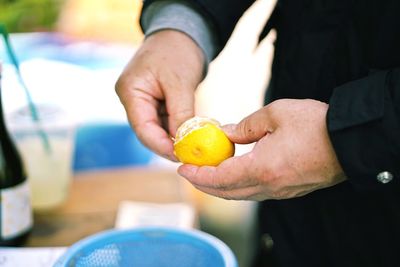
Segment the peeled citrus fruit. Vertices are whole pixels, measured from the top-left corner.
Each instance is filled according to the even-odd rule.
[[[174,144],[174,153],[180,162],[200,166],[216,166],[226,159],[234,155],[234,145],[228,138],[222,130],[219,123],[215,120],[209,118],[199,117],[193,117],[182,124],[177,131]]]

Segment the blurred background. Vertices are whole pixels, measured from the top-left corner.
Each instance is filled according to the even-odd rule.
[[[74,174],[92,170],[135,166],[144,167],[176,169],[178,165],[167,161],[155,155],[140,144],[127,122],[124,110],[114,91],[114,85],[124,66],[133,55],[143,39],[138,21],[142,4],[141,0],[0,0],[0,23],[4,24],[10,33],[10,40],[21,65],[21,73],[36,103],[50,103],[62,107],[74,121],[76,128],[72,164]],[[258,45],[257,37],[276,2],[271,0],[258,0],[242,18],[226,47],[216,60],[211,63],[208,75],[197,90],[196,107],[197,115],[213,117],[222,123],[235,123],[261,107],[265,88],[269,78],[270,64],[272,58],[274,34],[272,33]],[[239,259],[240,266],[246,266],[252,247],[256,241],[253,235],[255,203],[246,201],[227,201],[208,196],[187,185],[192,194],[194,203],[199,212],[200,228],[220,238],[232,248]],[[11,114],[26,104],[26,98],[17,77],[16,69],[11,63],[3,42],[0,42],[0,58],[5,64],[3,76],[3,104],[6,114]],[[251,145],[237,147],[237,154],[244,153],[251,149]]]

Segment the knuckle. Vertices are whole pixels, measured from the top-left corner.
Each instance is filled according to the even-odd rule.
[[[265,107],[267,111],[270,116],[275,117],[276,117],[280,115],[282,110],[287,110],[288,106],[287,100],[285,99],[279,99],[272,102]]]
[[[124,97],[133,87],[134,89],[134,81],[131,80],[133,79],[128,79],[123,73],[118,79],[116,82],[114,87],[115,89],[116,94],[118,95],[120,99]]]
[[[232,195],[225,191],[221,191],[218,193],[218,197],[226,200],[233,200],[235,199]]]
[[[254,131],[253,126],[250,119],[246,119],[242,121],[243,122],[239,124],[239,134],[242,136],[247,136],[251,138],[255,135],[255,129]]]
[[[125,71],[120,75],[115,83],[114,87],[117,94],[120,98],[127,94],[129,95],[137,91],[147,92],[154,91],[158,86],[158,81],[152,73],[151,71],[138,70]]]
[[[120,95],[122,90],[126,87],[125,84],[125,78],[124,80],[123,76],[120,76],[117,80],[114,87],[116,92],[119,97]]]
[[[219,190],[223,190],[227,189],[227,187],[225,183],[219,178],[213,177],[212,179],[213,183],[213,187]]]
[[[218,189],[219,190],[223,190],[225,191],[230,189],[233,187],[227,175],[223,170],[217,169],[214,173],[211,180],[214,188]]]
[[[264,186],[267,190],[268,192],[268,196],[274,199],[283,199],[286,194],[283,189],[284,189],[284,183],[286,179],[285,178],[284,171],[282,168],[278,167],[272,167],[265,171],[262,175],[262,179]]]
[[[285,199],[289,198],[286,192],[284,191],[275,191],[277,192],[272,192],[271,194],[271,198],[274,199],[278,200]]]

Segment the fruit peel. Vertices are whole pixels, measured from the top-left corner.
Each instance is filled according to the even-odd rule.
[[[174,152],[179,161],[183,163],[191,164],[199,166],[216,166],[226,159],[234,155],[235,148],[233,143],[228,138],[222,130],[218,121],[209,118],[199,117],[194,117],[185,122],[178,128],[174,144]]]

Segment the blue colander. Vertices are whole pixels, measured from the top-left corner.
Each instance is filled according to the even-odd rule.
[[[186,230],[173,228],[157,227],[144,227],[127,230],[109,230],[86,238],[74,244],[59,258],[53,267],[64,267],[68,266],[81,267],[179,267],[237,267],[237,261],[234,255],[227,245],[215,237],[198,230]]]

